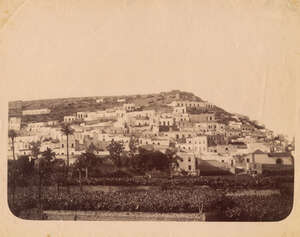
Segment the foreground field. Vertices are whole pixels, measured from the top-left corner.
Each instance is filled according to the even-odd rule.
[[[219,178],[212,177],[203,179],[191,178],[170,180],[166,179],[159,185],[118,185],[83,185],[82,191],[77,184],[70,186],[70,194],[65,187],[57,190],[55,186],[43,187],[40,199],[39,197],[38,188],[34,186],[18,187],[14,204],[9,194],[9,203],[11,211],[17,216],[24,219],[52,219],[121,220],[125,219],[130,220],[157,220],[198,221],[202,220],[227,221],[279,221],[288,216],[293,206],[293,184],[291,177],[269,177],[255,178],[237,177]],[[40,205],[45,215],[41,217],[41,212],[37,211]],[[133,181],[124,179],[127,183]],[[181,185],[189,182],[189,185]],[[204,214],[207,218],[203,219]],[[113,181],[122,181],[118,179]]]

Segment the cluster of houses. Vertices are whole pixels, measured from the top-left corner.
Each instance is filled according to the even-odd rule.
[[[282,165],[293,166],[292,153],[285,150],[287,144],[281,144],[284,142],[274,140],[273,132],[265,128],[257,128],[241,115],[234,115],[227,121],[223,121],[216,117],[213,104],[201,101],[189,101],[177,100],[167,104],[171,112],[163,112],[152,109],[142,109],[133,103],[126,103],[126,99],[120,99],[121,106],[97,111],[79,111],[64,117],[62,121],[55,121],[35,122],[22,124],[22,117],[9,117],[9,129],[17,130],[18,134],[14,141],[15,151],[15,156],[31,155],[30,143],[34,141],[41,141],[41,151],[51,148],[56,154],[57,158],[66,159],[67,149],[66,136],[62,134],[60,126],[62,122],[70,124],[74,132],[69,138],[69,145],[70,163],[74,162],[79,155],[92,143],[96,146],[96,154],[100,157],[109,155],[107,145],[113,141],[123,143],[125,151],[129,151],[129,144],[132,137],[136,138],[138,145],[146,149],[157,150],[164,152],[168,149],[175,148],[180,159],[177,171],[184,171],[192,175],[197,174],[208,167],[218,169],[228,170],[235,173],[237,169],[250,170],[262,172],[264,165],[272,165],[277,166]],[[23,116],[49,113],[50,109],[23,111]],[[9,138],[8,155],[12,159],[11,141]],[[103,99],[97,99],[96,103],[103,103]]]

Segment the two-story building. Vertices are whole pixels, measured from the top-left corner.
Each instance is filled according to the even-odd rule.
[[[175,168],[176,171],[179,172],[182,170],[186,172],[191,175],[197,175],[196,164],[196,158],[194,154],[195,153],[189,152],[177,152],[177,156],[181,159],[178,159],[178,167]]]
[[[71,116],[64,116],[64,122],[67,123],[71,123],[75,121],[76,121],[77,117],[75,116],[69,115]]]

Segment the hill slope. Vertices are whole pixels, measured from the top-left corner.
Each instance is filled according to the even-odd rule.
[[[37,122],[54,120],[58,120],[62,121],[64,116],[73,114],[79,111],[93,111],[102,110],[119,106],[122,106],[123,102],[118,102],[118,99],[125,99],[126,103],[134,103],[142,109],[153,109],[162,112],[171,112],[172,110],[168,104],[177,100],[183,100],[203,102],[204,100],[190,92],[176,90],[152,94],[136,95],[110,96],[100,97],[89,97],[67,98],[49,99],[26,101],[14,101],[9,103],[9,117],[17,116],[21,116],[24,123],[31,122]],[[215,105],[215,106],[207,111],[205,112],[214,112],[218,121],[225,123],[234,119],[232,114]],[[48,108],[51,110],[50,114],[40,115],[32,115],[22,116],[22,114],[22,110],[39,109],[43,108]],[[96,103],[98,99],[103,99],[103,102]]]

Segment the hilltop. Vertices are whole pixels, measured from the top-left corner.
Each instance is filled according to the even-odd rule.
[[[148,94],[123,95],[121,96],[101,96],[85,97],[65,98],[49,99],[25,101],[15,101],[9,102],[9,117],[17,116],[22,117],[22,123],[33,122],[40,122],[54,120],[62,121],[64,116],[71,115],[79,111],[93,111],[109,109],[115,107],[121,106],[125,103],[133,103],[141,109],[152,109],[161,112],[171,112],[172,109],[167,105],[175,101],[181,100],[186,101],[206,102],[202,98],[192,93],[178,90],[172,90],[172,91]],[[226,124],[230,121],[237,121],[236,117],[239,117],[241,121],[250,123],[254,126],[256,126],[254,122],[249,120],[246,116],[240,115],[238,116],[228,112],[215,104],[214,107],[204,112],[211,112],[215,113],[216,119],[218,121]],[[22,111],[24,110],[47,108],[52,111],[48,114],[32,115],[22,116]]]

